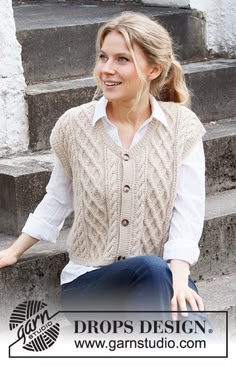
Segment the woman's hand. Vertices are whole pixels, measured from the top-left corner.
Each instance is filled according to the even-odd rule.
[[[1,268],[15,264],[18,260],[18,257],[16,253],[12,247],[5,249],[1,251],[0,252],[0,268]]]
[[[179,310],[184,312],[188,310],[187,307],[187,303],[189,303],[191,310],[196,311],[203,311],[204,307],[203,302],[200,296],[192,289],[188,286],[189,266],[187,262],[180,260],[171,260],[170,267],[172,272],[173,282],[173,287],[174,293],[171,302],[171,311],[175,311]],[[178,313],[172,313],[172,319],[177,321],[178,317]],[[182,317],[187,317],[189,313],[181,313]]]
[[[185,284],[179,285],[178,284],[173,287],[174,291],[174,294],[171,301],[171,311],[176,311],[178,310],[183,311],[181,314],[183,317],[187,317],[189,313],[185,313],[183,312],[188,310],[187,307],[187,302],[188,302],[190,306],[192,311],[203,311],[204,307],[203,302],[200,296],[192,289]],[[178,317],[178,313],[172,313],[172,319],[177,321]]]
[[[23,253],[37,242],[38,242],[38,239],[32,237],[25,233],[22,233],[18,238],[13,244],[12,246],[8,248],[1,251],[0,252],[0,269],[4,267],[12,265],[16,263]]]

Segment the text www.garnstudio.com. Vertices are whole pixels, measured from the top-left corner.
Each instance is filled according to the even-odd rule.
[[[182,340],[178,341],[172,340],[168,340],[165,336],[157,340],[148,339],[148,338],[136,340],[132,339],[132,340],[77,340],[74,341],[76,349],[107,349],[110,351],[115,351],[121,349],[172,349],[176,348],[195,349],[206,349],[206,340]]]

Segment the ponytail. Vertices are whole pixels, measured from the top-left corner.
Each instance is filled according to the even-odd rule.
[[[151,88],[151,92],[158,100],[165,101],[171,101],[183,104],[189,108],[191,104],[191,99],[189,91],[187,88],[185,81],[183,70],[179,62],[173,57],[172,58],[170,66],[166,76],[161,74],[161,77],[156,79],[152,81]]]

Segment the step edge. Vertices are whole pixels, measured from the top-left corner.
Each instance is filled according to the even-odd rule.
[[[234,118],[228,118],[215,121],[211,121],[203,125],[205,126],[206,132],[205,136],[203,137],[203,141],[206,142],[211,140],[215,140],[227,137],[235,136],[236,134],[236,117],[232,117]]]
[[[236,214],[236,189],[230,189],[232,190],[227,190],[222,192],[218,192],[212,195],[208,195],[206,198],[205,211],[205,221],[209,221],[210,220],[227,216],[235,216]],[[225,200],[230,202],[232,205],[228,204],[222,211],[222,202],[225,202]]]
[[[90,19],[86,21],[80,19],[80,22],[73,22],[73,24],[67,24],[61,25],[61,22],[52,25],[46,26],[38,25],[34,27],[31,25],[22,25],[17,22],[20,17],[17,13],[17,9],[20,6],[13,5],[14,16],[16,25],[16,34],[25,32],[40,31],[45,31],[62,28],[69,28],[81,26],[87,26],[91,25],[102,24],[108,21],[112,16],[111,14],[106,15],[102,15],[97,18]],[[186,14],[190,16],[196,16],[196,10],[187,8],[182,9],[173,7],[164,7],[152,5],[144,4],[133,4],[129,3],[124,5],[130,5],[130,9],[124,8],[122,9],[123,5],[120,5],[118,12],[119,13],[125,10],[130,11],[139,11],[145,8],[145,15],[146,13],[152,18],[159,18],[179,15]],[[26,7],[31,8],[38,6],[46,8],[45,4],[33,4]],[[105,8],[110,8],[114,6],[114,4],[104,4],[97,4]],[[198,16],[199,20],[202,20],[202,12],[198,11]],[[153,11],[158,9],[162,10],[159,14],[155,13],[153,16]],[[81,8],[81,4],[75,4],[79,9]],[[43,15],[41,12],[41,16]],[[150,12],[147,11],[150,10]]]
[[[28,96],[32,96],[41,94],[46,93],[64,91],[74,89],[79,89],[84,86],[85,87],[96,87],[95,79],[91,76],[81,76],[83,77],[72,78],[64,80],[51,80],[47,82],[36,83],[31,85],[28,85],[26,89],[26,93]],[[195,73],[204,72],[204,73],[212,71],[214,69],[209,69],[209,65],[216,60],[208,60],[203,62],[198,62],[191,63],[191,65],[199,65],[199,63],[204,67],[200,72],[199,70]],[[227,65],[225,68],[224,66],[216,67],[214,70],[218,70],[236,68],[236,60],[228,59],[224,58],[219,60],[224,60]],[[187,75],[195,72],[191,71],[189,72],[183,72]],[[184,69],[190,63],[183,65]]]

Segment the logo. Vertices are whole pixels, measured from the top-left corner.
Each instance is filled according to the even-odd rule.
[[[17,306],[13,311],[10,318],[9,325],[10,330],[17,330],[17,339],[23,341],[23,348],[30,351],[37,352],[43,351],[51,347],[56,341],[59,335],[60,330],[60,326],[58,323],[54,323],[50,317],[47,308],[47,304],[42,301],[30,300],[32,301],[25,301]]]

